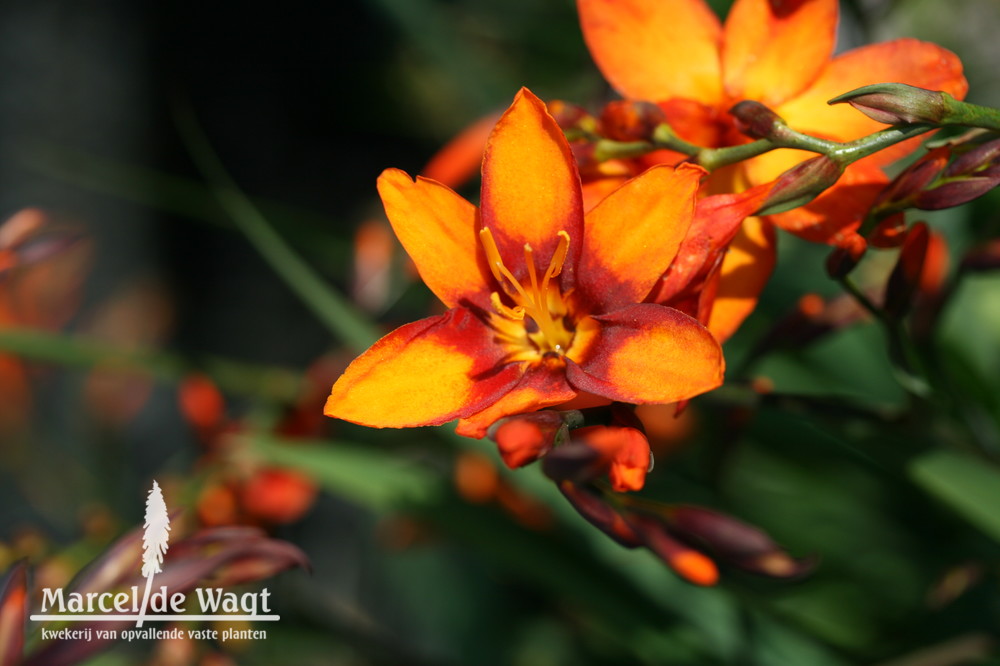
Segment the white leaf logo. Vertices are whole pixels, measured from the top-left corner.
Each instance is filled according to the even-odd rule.
[[[146,503],[143,542],[143,562],[141,574],[146,578],[146,585],[140,612],[136,626],[141,628],[147,607],[152,585],[153,576],[161,571],[160,565],[167,550],[170,528],[168,511],[159,486],[154,479],[152,488],[149,492]]]

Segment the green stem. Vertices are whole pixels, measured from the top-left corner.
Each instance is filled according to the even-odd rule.
[[[279,402],[292,403],[301,392],[303,377],[290,369],[254,365],[217,357],[204,357],[195,361],[167,352],[144,349],[124,350],[117,346],[81,337],[36,329],[20,328],[0,329],[0,350],[31,360],[85,368],[99,367],[124,372],[143,373],[160,380],[176,381],[193,372],[205,372],[224,392],[260,397]]]
[[[972,127],[1000,131],[1000,110],[960,101],[946,93],[942,93],[946,111],[942,124]]]
[[[835,148],[827,154],[832,159],[845,166],[893,145],[936,129],[934,126],[926,124],[915,124],[890,127],[854,141],[834,144]]]
[[[175,119],[180,132],[197,166],[207,180],[212,183],[215,196],[236,225],[265,260],[324,325],[343,342],[357,351],[364,350],[379,337],[377,329],[360,314],[347,299],[319,276],[284,240],[271,226],[249,199],[236,185],[210,146],[190,107],[178,103],[175,107]]]

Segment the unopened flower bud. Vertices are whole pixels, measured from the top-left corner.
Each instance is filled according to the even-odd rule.
[[[656,127],[666,122],[666,115],[660,107],[650,102],[625,100],[618,100],[607,103],[601,113],[599,121],[600,133],[607,138],[619,141],[649,141]]]
[[[612,507],[596,492],[570,482],[565,481],[558,484],[559,489],[578,513],[585,519],[621,545],[630,548],[635,548],[642,544],[635,531],[616,509]]]
[[[774,577],[790,577],[800,575],[810,567],[810,563],[796,560],[788,555],[763,531],[725,514],[702,507],[683,505],[672,507],[663,516],[672,533],[680,537],[702,545],[720,559],[747,571]]]
[[[597,126],[597,121],[582,107],[560,100],[553,100],[546,103],[547,109],[561,129],[565,130],[578,129],[582,129],[589,132],[595,131]]]
[[[708,556],[674,538],[668,530],[667,526],[657,519],[647,515],[636,515],[629,518],[629,522],[647,548],[669,565],[676,573],[689,582],[697,585],[710,586],[716,584],[719,578],[718,567]]]
[[[898,248],[905,240],[907,229],[905,215],[901,212],[890,215],[877,224],[868,237],[868,244],[872,247],[883,249]]]
[[[776,129],[785,127],[785,121],[772,110],[760,102],[750,100],[746,100],[738,103],[728,111],[736,119],[738,128],[745,134],[754,138],[773,138]]]
[[[887,282],[884,298],[884,311],[892,317],[900,318],[909,311],[915,293],[919,287],[920,281],[929,244],[929,233],[926,223],[918,222],[909,230],[896,264]]]
[[[516,469],[534,461],[546,453],[560,440],[564,439],[568,430],[562,412],[548,410],[515,415],[498,420],[490,428],[487,436],[497,444],[501,457],[510,468]]]
[[[766,215],[781,213],[806,204],[822,192],[837,182],[843,172],[843,167],[825,155],[821,155],[802,162],[783,173],[775,182],[768,195],[757,214]]]
[[[957,206],[977,198],[1000,184],[1000,139],[984,143],[961,155],[944,170],[942,184],[918,194],[915,201],[915,207],[925,210],[937,210]]]
[[[574,432],[574,440],[598,452],[608,466],[608,474],[613,490],[623,492],[640,490],[644,484],[645,477],[650,467],[651,455],[649,444],[644,434],[635,428],[610,426],[611,427],[596,426],[580,429]]]
[[[928,90],[900,83],[882,83],[862,87],[829,100],[828,104],[837,104],[846,102],[873,120],[890,125],[920,123],[941,123],[947,114],[946,92]]]
[[[847,276],[860,262],[867,250],[867,243],[864,238],[855,233],[850,235],[844,243],[833,250],[826,260],[826,269],[829,276],[836,280]]]
[[[944,145],[933,149],[929,151],[895,177],[892,182],[881,191],[873,204],[873,209],[889,209],[899,210],[908,207],[917,196],[943,173],[948,164],[951,154],[951,146]]]

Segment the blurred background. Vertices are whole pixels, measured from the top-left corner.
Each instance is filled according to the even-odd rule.
[[[794,555],[818,557],[816,573],[796,583],[766,581],[726,569],[720,586],[706,590],[684,583],[647,552],[623,550],[577,516],[535,468],[506,473],[488,442],[460,441],[447,428],[376,432],[327,420],[320,414],[328,388],[370,335],[424,316],[437,307],[386,229],[374,179],[387,166],[418,172],[436,150],[469,123],[505,108],[523,84],[545,99],[564,99],[595,109],[613,96],[589,59],[570,0],[353,0],[326,5],[290,0],[261,9],[236,3],[43,1],[0,3],[0,268],[0,484],[0,570],[28,557],[37,586],[62,585],[142,518],[142,499],[155,476],[184,526],[253,524],[304,549],[315,570],[286,572],[268,583],[281,622],[269,627],[267,641],[168,647],[150,643],[122,644],[89,664],[787,664],[890,664],[897,666],[999,663],[1000,475],[992,464],[1000,455],[1000,283],[990,272],[958,279],[924,347],[950,378],[946,399],[917,404],[899,387],[878,326],[844,316],[819,339],[766,342],[775,326],[793,313],[831,307],[839,292],[822,269],[827,250],[782,235],[779,269],[752,318],[726,347],[733,392],[698,399],[680,420],[654,408],[644,414],[658,462],[643,493],[657,501],[701,503],[760,526]],[[907,35],[937,42],[957,52],[965,64],[972,102],[999,106],[1000,10],[994,0],[858,0],[842,3],[841,49]],[[1000,199],[995,192],[967,206],[922,217],[947,238],[953,277],[963,255],[1000,232]],[[264,216],[232,214],[215,195],[228,187],[225,171]],[[889,254],[867,268],[877,285],[896,257]]]

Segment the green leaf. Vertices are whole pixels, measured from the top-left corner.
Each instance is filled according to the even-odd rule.
[[[955,452],[941,451],[923,455],[911,464],[909,472],[912,478],[921,486],[950,506],[966,519],[1000,543],[1000,468],[983,460]]]

